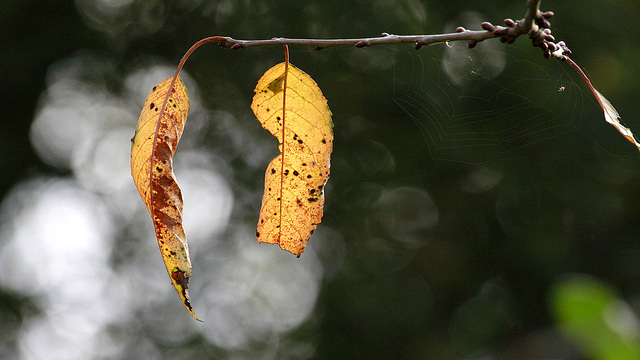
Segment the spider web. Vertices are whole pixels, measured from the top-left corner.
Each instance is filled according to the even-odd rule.
[[[540,52],[516,48],[508,53],[490,48],[481,50],[482,43],[475,49],[470,50],[461,44],[445,49],[442,56],[434,57],[416,53],[397,53],[395,58],[393,100],[414,123],[420,138],[415,140],[424,142],[432,159],[470,164],[479,164],[504,159],[516,159],[526,157],[572,157],[615,156],[629,154],[620,144],[601,135],[605,126],[600,109],[584,90],[583,85],[564,63],[541,59],[537,61],[528,60],[533,52],[538,56]],[[495,43],[503,48],[503,44]]]

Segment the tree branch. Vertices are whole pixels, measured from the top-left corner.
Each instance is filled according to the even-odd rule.
[[[541,0],[527,0],[527,6],[528,10],[523,21],[520,25],[526,33],[530,33],[534,24],[535,20],[541,17],[540,6]]]
[[[341,39],[302,39],[280,38],[274,38],[266,40],[239,40],[228,37],[219,43],[220,46],[231,49],[238,49],[262,46],[275,46],[292,45],[313,46],[318,50],[340,46],[347,46],[364,47],[387,44],[411,43],[423,45],[428,45],[450,41],[465,40],[470,40],[480,41],[495,37],[491,32],[485,31],[466,31],[455,33],[431,35],[395,35],[384,33],[380,37]]]
[[[263,46],[282,46],[287,45],[314,46],[316,50],[322,50],[330,47],[345,46],[365,47],[388,44],[413,43],[418,50],[422,46],[461,40],[469,41],[469,47],[473,47],[479,42],[493,38],[501,38],[503,42],[512,43],[518,36],[527,35],[533,40],[539,37],[540,26],[547,28],[551,25],[546,19],[554,15],[550,12],[542,14],[539,9],[541,0],[526,0],[527,11],[524,18],[516,22],[510,19],[504,20],[506,26],[495,26],[488,22],[482,23],[483,30],[470,31],[460,27],[453,33],[449,33],[429,35],[395,35],[384,33],[379,37],[340,39],[296,39],[279,37],[265,40],[240,40],[225,36],[223,40],[218,42],[220,46],[229,49],[239,49]]]

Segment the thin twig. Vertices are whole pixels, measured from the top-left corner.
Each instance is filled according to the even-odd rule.
[[[518,37],[522,35],[530,35],[540,30],[535,21],[541,17],[539,8],[541,0],[526,0],[527,11],[524,18],[516,22],[508,19],[504,21],[508,26],[494,26],[489,23],[483,23],[483,30],[470,31],[460,27],[455,33],[448,33],[429,35],[395,35],[383,33],[381,37],[337,39],[299,39],[278,37],[264,40],[242,40],[226,37],[218,42],[220,46],[229,49],[239,49],[263,46],[313,46],[317,51],[332,47],[345,46],[365,47],[389,44],[413,43],[417,49],[423,46],[461,40],[470,41],[469,46],[472,47],[479,42],[493,38],[502,38],[511,43]]]
[[[313,46],[318,50],[339,46],[348,46],[363,47],[387,44],[409,43],[425,45],[460,40],[473,40],[480,41],[495,37],[491,32],[485,31],[466,31],[457,33],[430,35],[398,35],[384,34],[380,37],[341,39],[304,39],[276,38],[265,40],[237,40],[230,37],[219,43],[222,47],[233,49],[237,49],[261,46],[279,46],[288,45],[293,46],[297,45],[308,46]]]

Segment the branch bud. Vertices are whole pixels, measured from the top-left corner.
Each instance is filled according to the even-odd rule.
[[[466,31],[466,29],[465,28],[460,26],[461,27],[458,27],[456,28],[456,32],[459,33]]]
[[[538,17],[540,18],[536,18],[535,21],[538,26],[542,28],[551,28],[551,25],[549,21],[542,17]]]
[[[543,42],[539,46],[543,51],[544,52],[549,52],[549,48],[548,44]]]
[[[487,31],[493,31],[495,27],[491,23],[487,22],[483,22],[481,25],[482,28]]]
[[[509,27],[515,27],[517,25],[515,21],[511,19],[504,19],[504,23]]]
[[[470,40],[468,44],[468,48],[470,49],[475,47],[476,46],[478,42],[475,40]]]
[[[504,36],[508,34],[508,29],[503,27],[496,27],[494,31],[493,30],[494,35],[499,36]]]

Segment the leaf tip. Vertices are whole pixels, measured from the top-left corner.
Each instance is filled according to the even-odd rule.
[[[178,268],[174,268],[171,272],[171,278],[175,288],[177,291],[183,303],[189,312],[197,321],[201,321],[195,314],[189,300],[188,284],[189,280],[189,274],[183,270]]]

